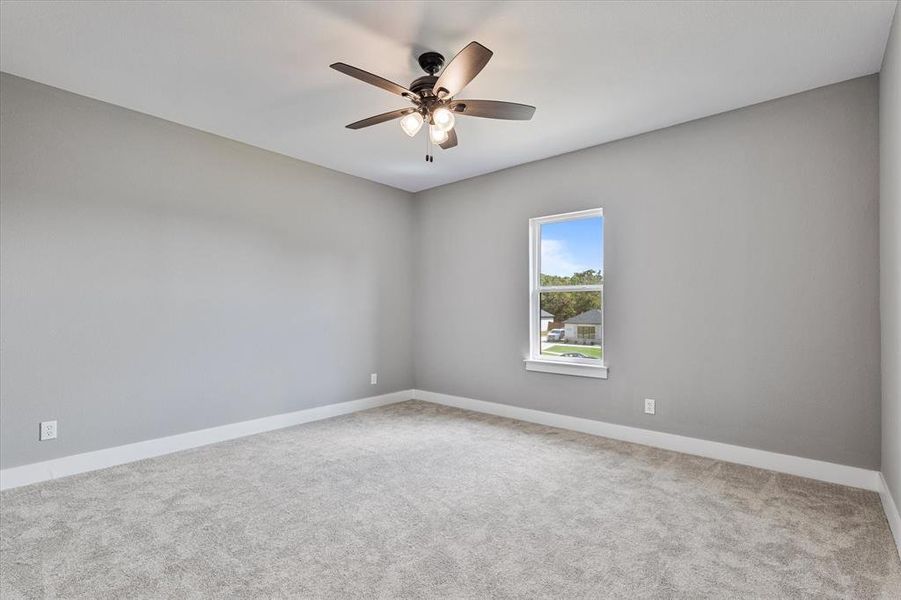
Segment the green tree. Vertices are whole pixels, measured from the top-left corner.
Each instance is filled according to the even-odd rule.
[[[570,276],[549,275],[542,273],[540,277],[541,286],[581,285],[595,285],[603,283],[603,276],[601,272],[593,269],[589,269],[584,271],[576,273]]]
[[[554,321],[558,323],[565,321],[577,315],[592,309],[599,309],[603,306],[600,292],[543,292],[541,296],[540,304],[542,309],[554,315]],[[603,275],[598,271],[590,269],[568,276],[540,274],[541,286],[590,285],[603,284]]]

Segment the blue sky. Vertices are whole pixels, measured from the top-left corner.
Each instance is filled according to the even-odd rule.
[[[603,271],[603,216],[576,220],[543,224],[541,228],[541,272],[550,275],[568,276],[589,269]]]

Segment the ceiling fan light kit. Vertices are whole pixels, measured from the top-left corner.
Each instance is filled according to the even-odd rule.
[[[454,97],[479,74],[493,55],[491,51],[477,42],[471,42],[444,68],[444,57],[436,52],[426,52],[419,56],[418,62],[427,75],[417,78],[407,88],[361,69],[342,63],[333,63],[330,68],[405,98],[414,106],[370,117],[347,125],[348,129],[360,129],[399,118],[400,125],[405,134],[413,138],[422,128],[424,123],[428,123],[428,142],[449,150],[457,145],[458,139],[454,128],[457,115],[510,120],[530,120],[536,110],[534,106],[490,100],[458,100]],[[426,162],[433,162],[433,156],[427,151]]]

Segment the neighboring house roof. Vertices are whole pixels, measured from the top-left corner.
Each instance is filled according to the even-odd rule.
[[[552,318],[555,316],[554,315],[542,309],[540,313],[541,318]]]
[[[591,324],[598,325],[602,324],[602,313],[600,309],[592,309],[575,316],[565,321],[565,324]]]

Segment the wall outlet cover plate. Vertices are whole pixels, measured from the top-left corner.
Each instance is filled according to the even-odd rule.
[[[43,441],[55,439],[57,438],[57,420],[40,422],[39,437],[39,441]]]

